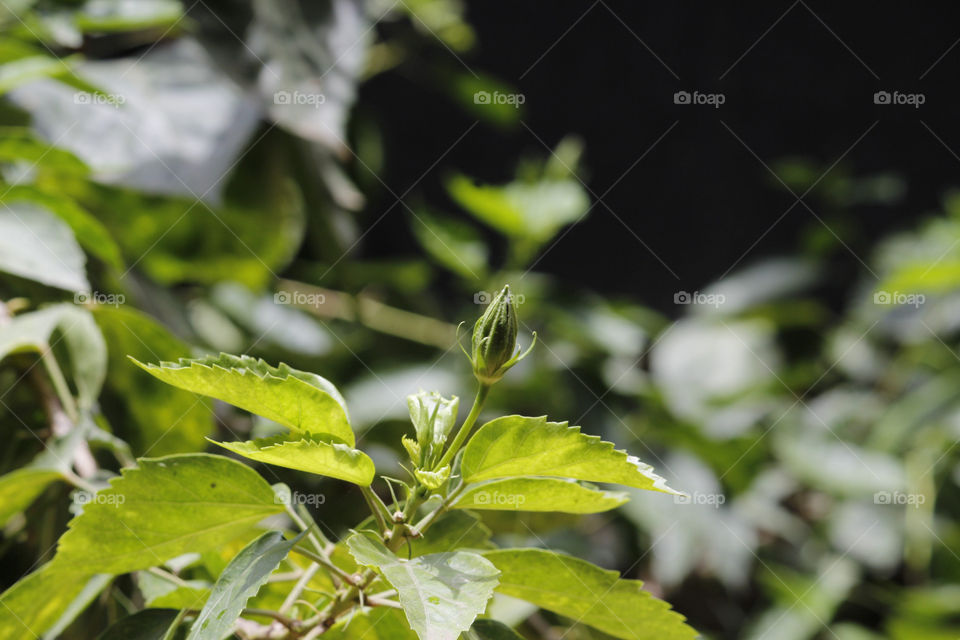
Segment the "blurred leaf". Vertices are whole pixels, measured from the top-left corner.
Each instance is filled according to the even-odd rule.
[[[94,309],[94,316],[105,336],[108,346],[107,389],[113,402],[104,407],[121,436],[130,443],[135,453],[160,455],[191,452],[203,449],[206,443],[204,438],[210,434],[213,426],[210,403],[204,399],[178,389],[148,376],[138,374],[128,359],[128,355],[143,360],[172,360],[190,351],[189,347],[148,316],[130,308],[115,308],[99,306]]]
[[[73,154],[50,144],[36,137],[28,127],[1,127],[0,132],[0,162],[13,163],[23,163],[35,168],[48,170],[64,174],[82,177],[88,175],[89,169],[82,161]]]
[[[456,71],[444,85],[463,109],[476,118],[502,128],[513,127],[522,119],[524,112],[525,95],[518,92],[516,88],[488,74]]]
[[[21,579],[0,595],[0,636],[7,638],[34,638],[55,626],[70,606],[87,588],[89,584],[102,582],[102,578],[87,574],[61,570],[54,562],[50,562]]]
[[[183,10],[182,4],[175,0],[89,0],[74,14],[73,19],[77,27],[86,32],[99,32],[128,31],[152,28],[171,28],[180,20]]]
[[[179,610],[172,609],[145,609],[118,621],[97,638],[97,640],[165,640],[171,626],[178,617]]]
[[[0,359],[11,353],[27,350],[42,353],[50,349],[54,332],[59,330],[68,354],[73,381],[78,393],[78,403],[82,409],[90,409],[98,398],[106,376],[107,358],[105,341],[89,311],[69,304],[61,304],[44,308],[37,311],[16,316],[7,324],[0,327]]]
[[[467,280],[484,280],[489,258],[487,248],[477,232],[470,226],[449,218],[442,218],[421,212],[416,215],[412,226],[415,236],[429,255],[440,264]]]
[[[463,176],[456,176],[448,182],[448,192],[465,209],[480,220],[507,235],[540,244],[549,240],[563,227],[578,220],[589,210],[590,202],[582,185],[575,180],[545,180],[534,183],[513,182],[504,186],[482,186]]]
[[[82,247],[118,271],[124,271],[124,264],[117,244],[103,224],[70,198],[44,192],[28,186],[12,186],[0,198],[5,205],[18,201],[32,202],[43,207],[60,218],[70,226],[76,239]]]
[[[38,205],[21,203],[0,204],[0,271],[4,271],[54,287],[75,292],[89,291],[90,287],[85,271],[85,257],[68,225]]]
[[[0,477],[0,528],[4,528],[11,518],[25,509],[53,482],[63,478],[62,473],[55,470],[25,467],[11,472]]]
[[[476,619],[473,624],[470,631],[466,634],[468,638],[479,640],[523,640],[523,637],[509,627],[498,621],[489,619]]]

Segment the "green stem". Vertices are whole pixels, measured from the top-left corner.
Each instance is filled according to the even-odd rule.
[[[291,550],[311,560],[327,569],[330,573],[334,574],[348,584],[353,584],[354,577],[336,565],[325,556],[306,549],[299,546],[295,546]]]
[[[79,412],[75,401],[60,367],[52,353],[51,347],[47,346],[43,351],[41,355],[41,359],[53,383],[56,393],[65,412],[73,424],[77,424],[79,417]]]
[[[361,490],[370,510],[374,516],[378,525],[379,531],[382,533],[387,530],[387,524],[384,515],[385,506],[376,494],[372,490],[369,486],[360,486]]]
[[[439,469],[449,464],[464,442],[469,434],[480,412],[489,392],[491,384],[480,383],[472,408],[464,421],[450,446],[435,468]]]

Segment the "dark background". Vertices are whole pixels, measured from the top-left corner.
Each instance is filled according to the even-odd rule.
[[[850,248],[836,251],[835,282],[851,283],[867,274],[852,252],[867,260],[875,239],[937,211],[944,194],[956,185],[960,161],[948,147],[960,148],[954,96],[960,61],[960,10],[954,3],[830,2],[761,3],[541,2],[518,0],[510,2],[468,2],[468,20],[476,29],[478,46],[460,61],[452,54],[424,53],[423,70],[488,72],[515,86],[526,98],[522,124],[506,132],[481,122],[416,187],[426,200],[454,212],[442,189],[446,166],[487,181],[505,181],[513,175],[513,157],[548,153],[539,140],[553,147],[566,133],[577,133],[585,142],[586,181],[594,201],[624,176],[579,225],[546,253],[536,268],[562,276],[575,286],[634,297],[652,306],[669,310],[674,290],[702,288],[742,258],[741,267],[766,256],[798,253],[805,232],[837,233]],[[396,194],[405,191],[475,120],[445,96],[425,94],[422,79],[408,71],[384,73],[362,87],[361,103],[375,103],[388,154],[382,178]],[[843,213],[827,210],[815,191],[804,200],[830,228],[828,232],[801,203],[784,215],[795,199],[763,166],[788,157],[808,159],[824,170],[840,160],[829,175],[895,173],[907,183],[906,195],[892,206],[862,205]],[[373,255],[409,255],[417,248],[408,231],[408,212],[398,207],[370,233],[367,251]],[[677,90],[724,93],[727,102],[720,107],[673,104]],[[874,105],[873,93],[880,90],[925,94],[922,107]],[[625,175],[629,167],[663,135],[663,139]]]

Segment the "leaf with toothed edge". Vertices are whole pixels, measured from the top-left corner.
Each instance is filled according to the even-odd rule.
[[[156,378],[182,389],[221,400],[299,431],[318,433],[328,433],[352,446],[355,441],[344,400],[333,384],[318,375],[294,369],[283,363],[276,367],[249,356],[235,356],[222,353],[218,355],[195,359],[182,358],[177,362],[162,362],[158,365],[142,363],[132,357],[133,362]]]
[[[625,492],[612,492],[599,490],[592,486],[586,486],[572,480],[553,478],[507,478],[494,480],[472,485],[452,504],[452,508],[459,509],[545,512],[549,511],[580,514],[596,513],[614,509],[629,501]]]
[[[293,439],[288,434],[243,442],[224,442],[210,441],[237,454],[256,461],[340,479],[363,486],[369,486],[373,480],[375,473],[374,463],[366,454],[332,438],[326,434],[314,434],[304,433]]]
[[[345,542],[356,561],[362,565],[376,567],[396,590],[408,623],[421,640],[455,640],[470,627],[477,616],[484,611],[497,583],[499,571],[481,555],[472,552],[460,551],[429,554],[407,560],[399,558],[378,540],[360,532],[354,532]]]
[[[512,415],[498,418],[483,425],[471,438],[464,450],[461,466],[461,473],[465,481],[470,483],[500,478],[532,476],[548,476],[596,482],[614,483],[637,488],[679,495],[681,494],[667,486],[665,480],[653,472],[652,467],[596,436],[583,434],[579,427],[564,423],[548,422],[545,417],[527,417]]]
[[[502,572],[497,592],[527,601],[540,607],[598,629],[617,638],[628,640],[692,640],[698,636],[697,632],[686,624],[683,616],[671,610],[669,604],[652,596],[638,580],[621,579],[617,572],[605,570],[581,559],[542,549],[523,548],[519,549],[502,549],[484,552],[484,556]]]

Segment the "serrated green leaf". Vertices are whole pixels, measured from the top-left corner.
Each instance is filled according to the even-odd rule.
[[[414,474],[418,481],[429,489],[435,490],[439,488],[449,479],[450,473],[450,466],[447,465],[435,471],[427,471],[419,469],[414,469]]]
[[[468,640],[523,640],[523,637],[508,626],[498,621],[489,619],[476,619],[467,635]]]
[[[13,516],[27,508],[51,483],[63,477],[59,471],[39,468],[21,468],[0,477],[0,528],[4,527]]]
[[[316,433],[328,433],[342,440],[352,447],[355,443],[344,400],[333,384],[318,375],[293,369],[285,364],[274,367],[261,360],[250,357],[221,354],[197,359],[182,358],[177,362],[163,362],[159,365],[142,363],[134,359],[135,363],[155,377],[176,387],[218,399],[300,431]]]
[[[423,555],[408,561],[398,558],[378,540],[361,533],[354,533],[347,540],[347,545],[357,562],[363,565],[376,567],[396,590],[408,622],[421,640],[456,640],[462,632],[468,630],[477,615],[483,612],[496,586],[499,573],[493,565],[482,556],[471,552],[461,551]]]
[[[264,534],[245,547],[227,566],[216,582],[209,598],[191,628],[188,640],[219,640],[229,634],[249,598],[253,597],[303,534],[291,540],[286,540],[281,532],[272,531]]]
[[[109,488],[97,493],[81,514],[72,520],[58,547],[56,562],[61,568],[91,572],[119,574],[155,566],[184,553],[214,549],[247,532],[266,517],[283,511],[283,506],[275,501],[273,490],[257,473],[242,463],[224,457],[204,454],[185,454],[153,459],[141,459],[139,468],[123,469],[121,477],[113,479]]]
[[[565,423],[548,422],[545,417],[525,417],[514,415],[498,418],[485,424],[472,437],[465,448],[461,464],[461,472],[466,483],[499,478],[531,476],[551,476],[595,482],[615,483],[637,488],[679,494],[667,486],[665,480],[653,472],[652,467],[595,436],[583,434],[577,426],[572,427]]]
[[[508,478],[491,481],[472,486],[454,502],[453,508],[465,509],[516,511],[556,511],[568,513],[596,513],[616,508],[629,500],[628,495],[622,492],[608,492],[585,486],[570,480],[551,478]]]
[[[152,608],[140,611],[118,621],[97,638],[97,640],[164,640],[169,629],[177,618],[179,612],[175,609]]]
[[[305,434],[294,434],[295,440],[289,434],[243,442],[218,442],[211,440],[215,444],[247,458],[261,462],[341,479],[363,486],[370,486],[375,474],[374,462],[365,454],[342,443],[333,441],[325,435]]]
[[[81,591],[62,611],[60,616],[50,628],[43,633],[42,640],[57,640],[62,637],[62,633],[70,626],[91,603],[113,580],[113,575],[99,574],[86,581]],[[81,578],[81,583],[85,580]]]
[[[684,617],[670,610],[670,605],[643,590],[641,581],[620,579],[618,572],[604,570],[583,560],[540,549],[504,549],[485,552],[484,556],[502,572],[497,592],[521,599],[553,612],[594,627],[610,635],[627,640],[692,640],[698,636],[697,632],[684,623]]]

